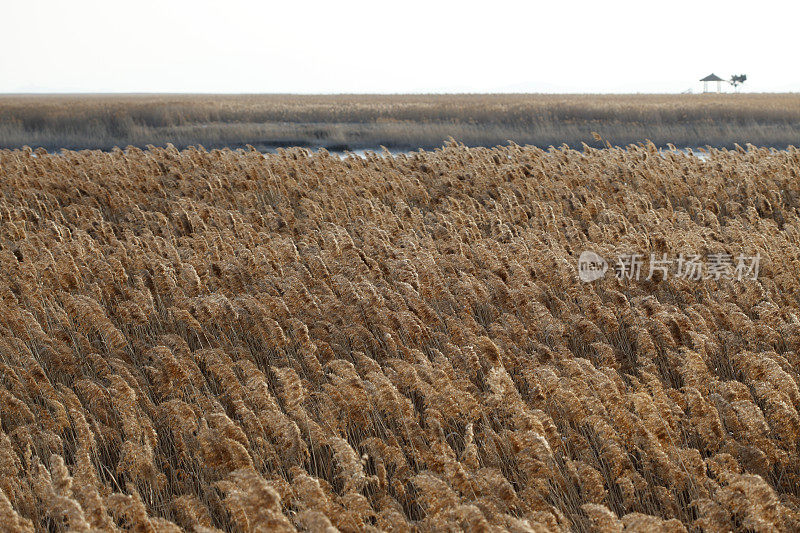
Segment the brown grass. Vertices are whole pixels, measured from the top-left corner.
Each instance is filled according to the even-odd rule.
[[[601,150],[542,150],[530,147],[469,148],[453,143],[435,152],[343,159],[295,148],[265,157],[256,151],[151,149],[101,152],[0,151],[0,521],[8,531],[361,531],[384,530],[589,531],[797,531],[800,526],[800,211],[800,151],[713,150],[705,161],[689,155],[657,152],[653,145]],[[576,277],[577,255],[588,247],[608,257],[628,250],[762,254],[762,272],[756,281],[619,281],[613,276],[588,285]]]
[[[579,148],[582,143],[601,148],[590,133],[597,130],[615,146],[650,140],[661,147],[670,142],[680,146],[709,146],[733,148],[735,143],[783,148],[796,143],[800,132],[800,94],[650,95],[497,95],[337,95],[323,96],[275,95],[56,95],[0,96],[0,148],[44,147],[53,152],[59,149],[109,149],[118,147],[174,144],[178,148],[201,145],[211,148],[254,146],[263,151],[280,146],[325,147],[332,150],[377,149],[380,145],[403,150],[437,147],[451,137],[470,146],[493,146],[510,141],[544,147],[565,144]]]

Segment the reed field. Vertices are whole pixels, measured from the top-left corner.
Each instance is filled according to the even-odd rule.
[[[800,149],[711,149],[701,158],[643,143],[620,148],[545,149],[514,144],[479,149],[451,142],[434,151],[344,157],[296,147],[265,156],[255,149],[135,148],[93,151],[0,150],[0,523],[3,531],[196,531],[499,531],[764,532],[800,530]],[[586,249],[608,258],[627,252],[759,256],[761,270],[751,279],[606,276],[588,283],[579,279],[578,257]],[[800,111],[797,96],[787,97],[793,108],[774,110],[774,121],[792,129]],[[721,104],[703,111],[761,121]],[[499,97],[490,101],[514,115],[516,107]],[[381,104],[357,111],[380,115]],[[423,97],[414,112],[426,114]]]
[[[493,146],[510,142],[540,146],[603,146],[595,142],[590,132],[597,131],[613,144],[622,146],[648,140],[663,148],[669,142],[681,147],[711,146],[733,148],[735,143],[780,148],[798,144],[800,137],[800,93],[786,94],[605,95],[549,95],[541,94],[445,95],[0,95],[0,148],[43,147],[53,152],[62,148],[110,150],[115,147],[175,144],[179,148],[201,145],[208,149],[252,145],[263,151],[289,146],[322,147],[335,151],[388,148],[399,151],[437,148],[451,137],[470,146]]]

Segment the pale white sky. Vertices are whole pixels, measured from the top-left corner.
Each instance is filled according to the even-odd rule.
[[[596,0],[592,1],[505,2],[367,1],[330,0],[325,2],[287,0],[283,2],[178,0],[125,2],[109,0],[2,0],[0,42],[0,92],[289,92],[293,93],[392,92],[676,92],[702,89],[699,79],[712,71],[724,78],[739,72],[749,75],[744,91],[800,91],[800,70],[797,66],[799,3],[794,1],[675,1],[667,2]]]

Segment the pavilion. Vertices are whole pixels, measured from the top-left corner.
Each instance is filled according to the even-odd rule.
[[[721,91],[721,82],[724,80],[713,73],[701,79],[703,83],[703,91],[704,93],[708,92],[708,82],[717,82],[717,92],[720,93]]]

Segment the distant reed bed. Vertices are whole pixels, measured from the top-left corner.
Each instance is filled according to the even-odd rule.
[[[61,149],[109,149],[116,147],[172,144],[179,148],[201,145],[207,148],[242,147],[249,144],[263,150],[293,146],[336,150],[375,149],[382,145],[396,150],[433,149],[451,138],[471,146],[492,146],[512,142],[543,147],[565,144],[579,148],[582,142],[598,148],[590,133],[597,130],[615,146],[650,140],[660,147],[670,143],[683,147],[709,146],[733,148],[735,143],[784,148],[800,140],[800,94],[646,95],[497,95],[164,95],[0,96],[0,148],[44,147],[50,151]]]

